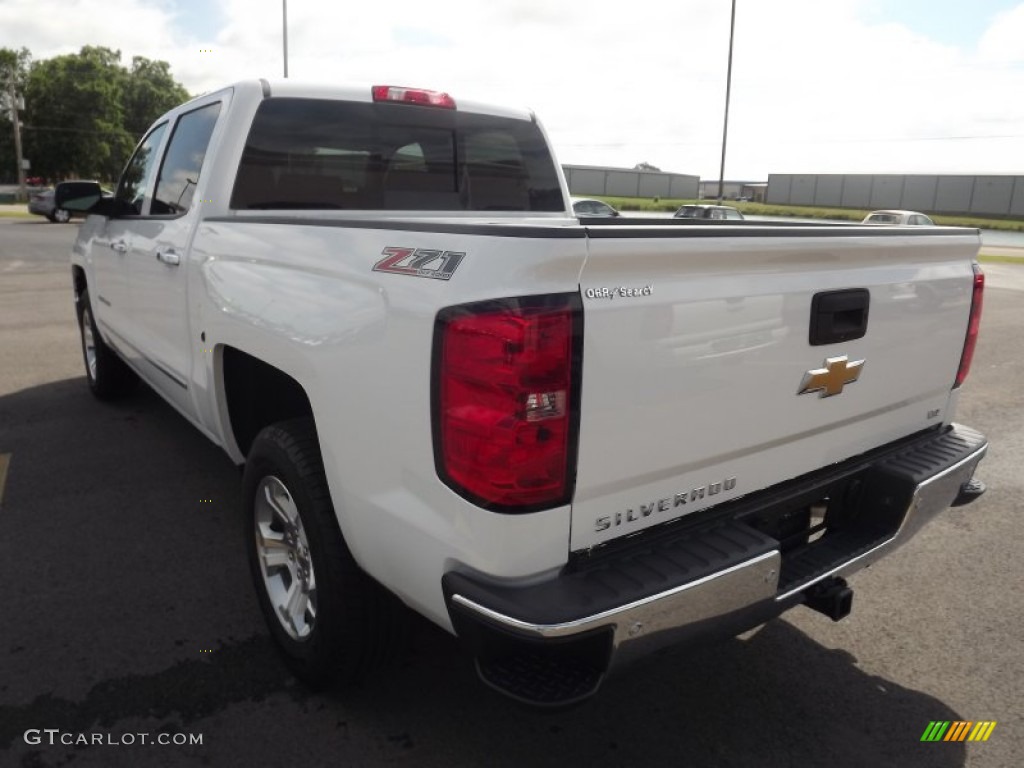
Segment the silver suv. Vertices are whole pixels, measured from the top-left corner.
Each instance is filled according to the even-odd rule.
[[[680,207],[674,214],[674,218],[701,219],[730,220],[744,220],[743,215],[735,208],[727,206],[710,205],[688,204]]]

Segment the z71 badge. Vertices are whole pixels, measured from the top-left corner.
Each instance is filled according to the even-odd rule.
[[[378,271],[410,276],[446,280],[450,279],[466,254],[462,252],[444,251],[433,249],[418,249],[403,247],[386,247],[382,252],[385,257],[375,264],[373,271]]]

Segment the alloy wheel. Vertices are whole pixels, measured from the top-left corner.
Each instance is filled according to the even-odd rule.
[[[287,634],[295,640],[305,640],[315,627],[317,611],[317,598],[315,574],[306,535],[296,503],[284,483],[274,475],[262,478],[256,491],[254,517],[256,550],[265,591],[276,617]]]

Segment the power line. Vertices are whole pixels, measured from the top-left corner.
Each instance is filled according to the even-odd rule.
[[[36,126],[23,124],[21,128],[25,131],[58,132],[63,132],[109,136],[113,134],[112,130],[101,131],[91,129],[73,128],[53,126]]]

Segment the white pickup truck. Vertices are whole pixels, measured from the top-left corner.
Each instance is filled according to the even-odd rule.
[[[162,116],[140,142],[111,198],[93,184],[65,185],[58,205],[89,212],[70,258],[88,385],[101,400],[124,394],[140,378],[244,467],[245,544],[267,625],[294,673],[312,685],[341,684],[362,674],[389,643],[406,605],[459,637],[474,655],[482,680],[506,694],[537,705],[566,705],[592,694],[610,670],[666,644],[732,636],[803,603],[837,620],[849,613],[853,596],[843,578],[898,547],[941,510],[973,500],[985,487],[972,476],[988,445],[981,435],[952,421],[975,344],[984,290],[975,230],[672,220],[580,219],[572,216],[566,183],[537,118],[529,111],[457,100],[444,93],[386,86],[358,89],[251,80],[200,97]]]

